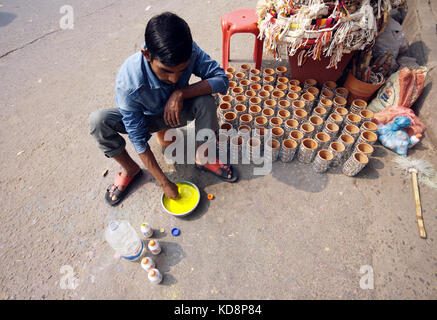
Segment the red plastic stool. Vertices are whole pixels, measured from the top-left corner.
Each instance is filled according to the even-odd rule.
[[[230,39],[233,34],[238,33],[251,33],[255,35],[255,43],[254,54],[255,68],[261,69],[263,49],[263,40],[258,39],[259,30],[257,26],[258,17],[254,9],[237,9],[221,17],[221,23],[223,39],[223,67],[225,70],[228,66],[228,62],[230,57]]]

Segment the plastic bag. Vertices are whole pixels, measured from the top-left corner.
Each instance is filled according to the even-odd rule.
[[[378,126],[379,130],[378,131],[379,136],[378,138],[381,144],[397,153],[402,156],[406,156],[408,148],[412,147],[420,141],[421,135],[412,135],[411,138],[404,129],[409,127],[411,124],[411,120],[405,116],[401,116],[394,119],[393,123]]]
[[[423,66],[415,70],[405,67],[392,74],[383,86],[379,90],[375,98],[371,102],[368,107],[372,112],[379,112],[390,106],[397,106],[405,108],[411,108],[411,107],[417,99],[423,90],[425,79],[427,72],[427,68]]]

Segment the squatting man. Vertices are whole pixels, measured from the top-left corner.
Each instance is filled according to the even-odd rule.
[[[217,131],[216,103],[211,94],[216,93],[226,94],[230,83],[223,69],[193,41],[189,26],[183,19],[172,13],[166,12],[150,18],[145,30],[145,44],[140,51],[128,57],[120,69],[116,78],[115,91],[116,108],[103,109],[93,112],[89,118],[89,129],[106,157],[112,158],[121,165],[122,169],[115,178],[114,183],[107,188],[105,198],[109,204],[115,205],[123,199],[130,185],[143,171],[125,150],[126,143],[121,134],[127,134],[142,162],[158,183],[167,197],[173,199],[178,198],[178,187],[166,177],[157,162],[148,142],[153,132],[157,134],[158,143],[165,148],[172,143],[173,139],[165,139],[167,130],[184,126],[190,121],[195,120],[195,132],[204,129]],[[227,182],[235,182],[238,178],[238,174],[231,165],[224,164],[216,158],[212,160],[207,153],[200,155],[199,151],[203,141],[196,141],[195,165],[199,169],[212,174]],[[189,85],[189,80],[192,74],[200,78],[198,82]]]

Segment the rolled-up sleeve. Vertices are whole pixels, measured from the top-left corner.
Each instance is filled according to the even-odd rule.
[[[220,67],[219,63],[211,58],[208,54],[198,47],[194,41],[193,46],[195,51],[196,57],[193,70],[193,74],[199,77],[203,80],[207,80],[212,88],[212,93],[217,93],[226,94],[229,87],[229,81],[226,75],[224,70]]]
[[[151,137],[148,128],[146,118],[142,110],[143,109],[142,105],[135,101],[130,95],[128,91],[116,87],[116,102],[118,109],[122,115],[122,120],[125,126],[129,138],[138,154],[144,153],[149,147],[148,141]]]

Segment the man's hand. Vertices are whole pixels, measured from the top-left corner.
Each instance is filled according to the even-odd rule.
[[[177,185],[170,181],[169,181],[165,183],[161,185],[161,186],[166,197],[171,199],[175,199],[179,198],[178,188]]]
[[[181,111],[183,104],[183,96],[182,91],[178,90],[175,90],[169,98],[166,104],[164,111],[164,117],[163,117],[166,124],[167,125],[171,125],[169,126],[175,127],[180,125],[180,120],[179,115]]]

